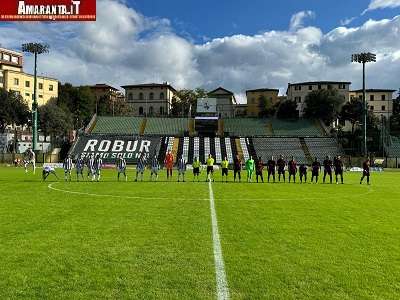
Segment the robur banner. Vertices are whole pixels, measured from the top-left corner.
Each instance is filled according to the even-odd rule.
[[[0,21],[96,21],[96,0],[0,0]]]
[[[73,158],[80,156],[87,157],[92,154],[95,155],[99,154],[105,163],[115,163],[116,158],[121,154],[126,159],[128,163],[136,163],[139,156],[143,153],[147,158],[154,155],[158,156],[161,143],[161,138],[153,137],[125,136],[112,136],[90,135],[80,136],[72,148],[70,152]]]

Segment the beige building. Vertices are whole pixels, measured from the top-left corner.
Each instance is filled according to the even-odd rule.
[[[233,92],[230,91],[221,87],[218,87],[218,88],[212,91],[208,92],[208,97],[217,99],[217,113],[219,117],[227,118],[231,118],[234,117],[235,109],[234,110],[236,103],[237,105],[236,99]]]
[[[120,93],[118,89],[106,84],[94,84],[96,85],[89,86],[97,101],[99,101],[102,99],[107,99],[110,101],[115,102],[120,97]]]
[[[386,89],[366,89],[366,98],[368,109],[374,113],[374,115],[378,117],[384,116],[389,119],[393,112],[393,93],[397,91],[394,90]],[[349,91],[349,100],[358,99],[363,100],[363,89],[359,90]]]
[[[327,89],[336,89],[340,95],[344,96],[345,99],[349,99],[349,89],[351,82],[322,81],[315,82],[304,82],[300,83],[288,84],[287,95],[287,99],[296,101],[297,105],[297,109],[299,112],[299,117],[303,116],[305,107],[305,100],[307,95],[311,92],[316,90]]]
[[[126,102],[132,106],[135,116],[165,116],[171,113],[172,104],[172,100],[174,96],[176,96],[177,92],[171,85],[165,82],[161,84],[154,83],[146,84],[126,85],[122,87],[125,91]]]
[[[14,91],[21,95],[28,104],[30,109],[32,107],[34,87],[34,76],[23,72],[23,57],[22,53],[2,48],[0,48],[0,88],[3,88],[9,91]],[[58,81],[55,79],[41,76],[37,76],[37,100],[39,105],[42,105],[46,103],[52,98],[58,97]]]
[[[260,115],[261,111],[261,100],[265,100],[269,101],[272,105],[275,105],[279,101],[278,97],[279,91],[279,89],[272,89],[264,88],[260,89],[246,90],[247,106],[247,116],[253,117],[257,117]]]

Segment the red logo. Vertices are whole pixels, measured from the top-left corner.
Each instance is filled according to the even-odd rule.
[[[1,0],[0,9],[0,21],[96,21],[96,0]]]

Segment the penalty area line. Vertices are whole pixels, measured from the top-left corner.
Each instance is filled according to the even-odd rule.
[[[49,183],[47,187],[51,190],[63,193],[79,195],[82,195],[96,197],[116,198],[125,199],[133,199],[154,200],[167,200],[188,201],[208,201],[209,199],[202,199],[180,198],[176,198],[154,197],[132,196],[115,195],[109,194],[100,194],[84,192],[74,191],[57,188],[52,185],[56,184],[57,183]]]
[[[214,256],[215,267],[217,290],[217,300],[229,299],[229,291],[227,282],[225,269],[221,245],[219,232],[218,227],[217,217],[215,207],[213,191],[212,186],[210,181],[209,184],[209,192],[210,208],[212,227],[213,248]]]

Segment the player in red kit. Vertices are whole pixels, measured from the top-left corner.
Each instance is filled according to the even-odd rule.
[[[167,180],[172,179],[172,171],[174,163],[174,157],[170,150],[169,150],[167,154],[166,155],[164,162],[165,166],[167,170]]]

